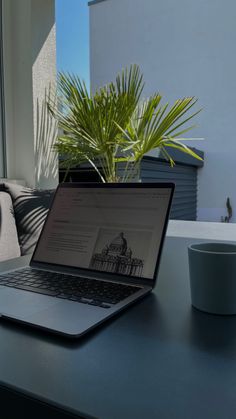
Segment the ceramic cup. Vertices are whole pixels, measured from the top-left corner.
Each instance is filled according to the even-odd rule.
[[[213,243],[203,243],[193,244],[188,247],[190,281],[192,305],[198,309],[209,313],[229,315],[236,314],[236,245],[232,244],[212,242]]]

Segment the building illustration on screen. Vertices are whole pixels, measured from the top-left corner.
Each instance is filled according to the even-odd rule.
[[[111,242],[105,245],[100,253],[94,253],[91,259],[90,268],[97,270],[115,273],[132,276],[142,276],[142,273],[144,264],[142,259],[137,258],[133,257],[133,253],[132,249],[128,245],[127,240],[123,232],[120,232]]]

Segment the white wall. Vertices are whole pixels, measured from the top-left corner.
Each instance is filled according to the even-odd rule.
[[[51,138],[46,138],[47,144],[43,141],[39,144],[37,130],[38,119],[37,112],[37,100],[41,103],[47,86],[51,83],[55,83],[56,73],[55,26],[54,0],[3,0],[3,25],[5,97],[7,156],[7,178],[24,179],[29,186],[36,186],[44,188],[55,187],[58,182],[57,163],[54,155],[51,151]],[[42,161],[48,165],[42,164]]]
[[[54,89],[56,80],[56,38],[55,15],[55,0],[32,0],[31,16],[32,30],[32,69],[33,91],[34,119],[34,129],[35,179],[35,185],[44,188],[53,187],[57,186],[58,180],[58,161],[56,153],[52,151],[52,145],[55,138],[56,130],[55,123],[50,116],[46,108],[45,110],[49,124],[46,129],[46,123],[42,131],[36,129],[40,124],[42,117],[42,102],[45,98],[45,87],[50,86]]]
[[[230,197],[235,214],[232,221],[236,222],[236,184],[235,180],[236,156],[236,139],[234,125],[236,118],[236,56],[235,51],[236,29],[235,19],[236,13],[236,4],[234,0],[225,1],[221,0],[107,0],[90,5],[90,41],[91,85],[93,89],[111,80],[121,68],[136,62],[141,68],[146,82],[145,91],[146,96],[158,91],[163,94],[163,100],[171,102],[180,97],[193,95],[199,98],[199,107],[205,108],[196,120],[200,126],[188,134],[192,136],[205,138],[205,142],[195,142],[191,144],[205,151],[205,167],[199,171],[198,220],[220,221],[221,215],[226,215],[225,205],[226,197]]]

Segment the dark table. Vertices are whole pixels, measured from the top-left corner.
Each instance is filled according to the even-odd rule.
[[[223,316],[209,315],[191,308],[187,260],[187,244],[198,240],[173,238],[167,237],[158,280],[155,292],[117,317],[81,339],[73,342],[24,327],[0,321],[0,378],[2,389],[1,402],[6,399],[9,404],[16,405],[19,413],[22,406],[31,406],[35,413],[40,412],[40,407],[50,409],[42,417],[46,418],[77,417],[94,417],[102,419],[181,419],[185,418],[198,419],[236,419],[236,316]],[[1,270],[7,269],[8,264],[1,264]],[[9,416],[10,419],[17,417],[28,417],[25,410],[25,416]],[[5,412],[4,419],[8,418]]]

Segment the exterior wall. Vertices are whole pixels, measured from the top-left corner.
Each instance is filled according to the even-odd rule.
[[[6,136],[7,146],[7,178],[24,179],[28,185],[46,188],[55,187],[58,181],[57,176],[57,165],[55,157],[51,151],[51,138],[46,138],[47,144],[45,142],[45,136],[41,134],[41,140],[39,144],[39,137],[38,128],[40,116],[41,102],[44,97],[46,87],[51,83],[55,83],[56,73],[55,30],[54,0],[3,0],[3,47],[5,91]],[[46,170],[46,165],[41,162],[46,162],[49,170]]]
[[[32,0],[31,11],[32,45],[32,68],[34,119],[34,139],[35,171],[34,173],[36,186],[43,188],[56,187],[58,182],[58,162],[57,155],[52,150],[52,145],[55,138],[56,130],[55,123],[49,115],[47,108],[45,109],[47,121],[43,121],[42,103],[45,98],[45,87],[49,86],[54,87],[56,79],[56,38],[55,15],[55,0]],[[38,128],[42,121],[44,127],[41,132]]]
[[[235,96],[236,88],[236,56],[231,52],[235,50],[236,28],[235,24],[236,4],[233,0],[228,0],[227,5],[221,0],[212,1],[208,0],[146,0],[107,0],[90,2],[90,44],[91,66],[91,85],[93,90],[114,78],[121,68],[136,62],[140,66],[146,82],[144,95],[148,96],[157,91],[163,94],[163,100],[172,103],[176,98],[193,95],[199,98],[199,107],[205,108],[196,119],[199,127],[188,134],[194,137],[205,137],[204,142],[195,141],[190,144],[205,151],[205,161],[204,168],[198,170],[198,220],[220,221],[222,215],[226,215],[225,203],[228,196],[231,200],[232,206],[235,211],[232,221],[236,221],[236,190],[235,185],[236,143],[234,129],[234,122],[236,118]]]

